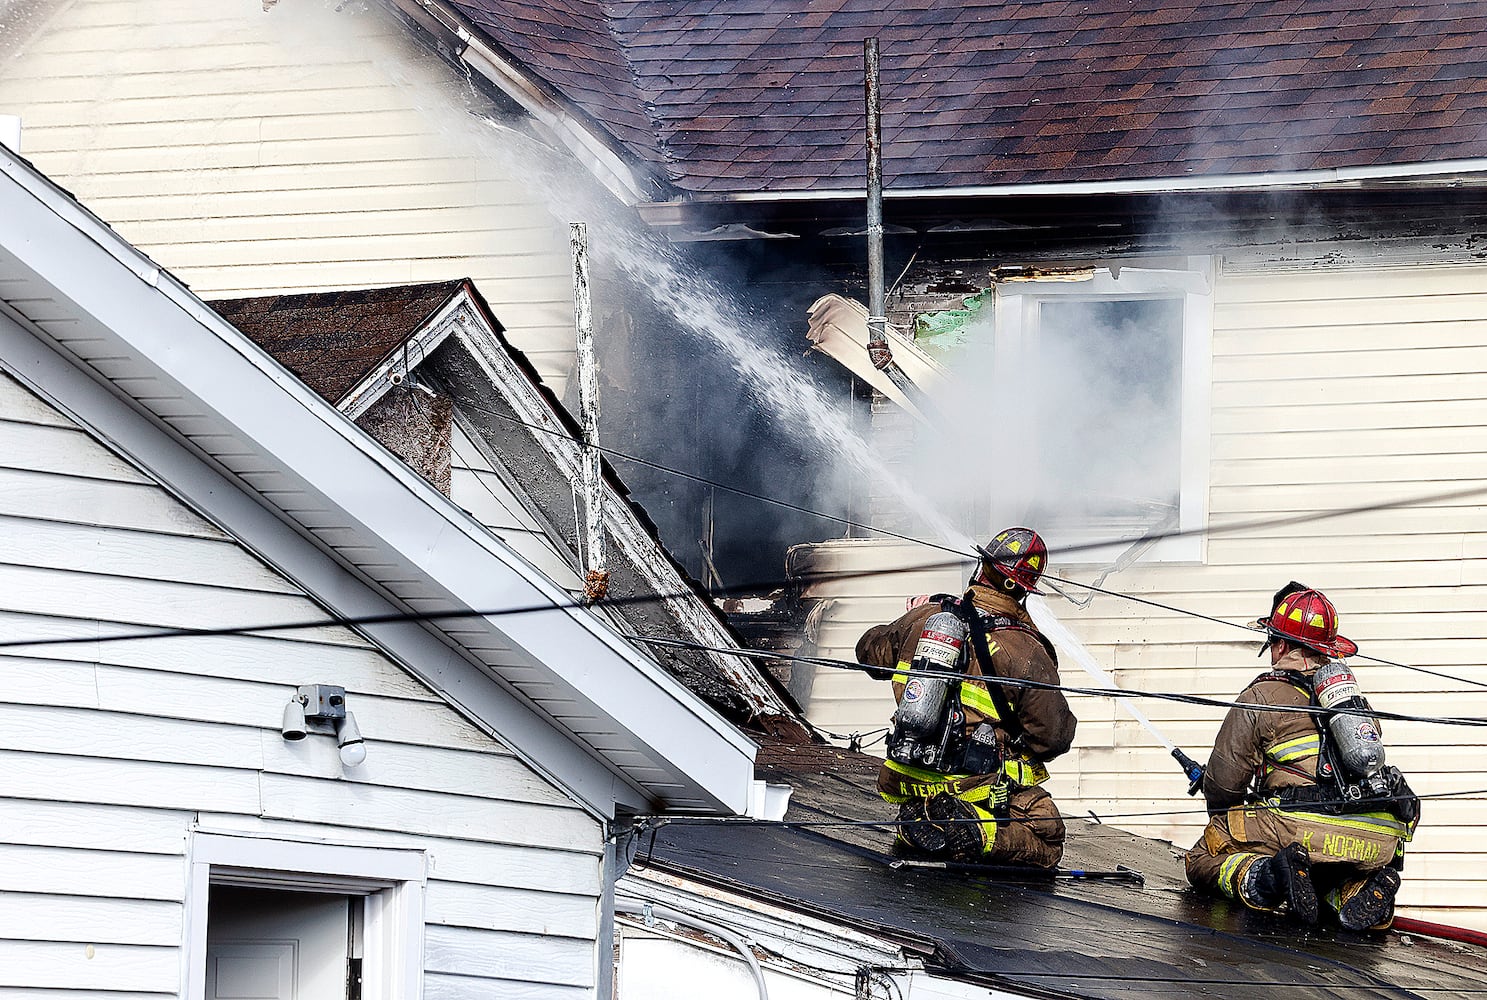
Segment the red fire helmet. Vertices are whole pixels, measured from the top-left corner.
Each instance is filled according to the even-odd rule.
[[[1266,629],[1271,639],[1280,638],[1294,642],[1332,657],[1348,657],[1359,651],[1356,643],[1338,634],[1338,616],[1334,606],[1321,592],[1293,584],[1277,593],[1271,615],[1254,623]]]
[[[985,567],[993,569],[1029,593],[1042,594],[1036,586],[1047,565],[1047,547],[1039,535],[1030,528],[1017,526],[1005,529],[997,534],[987,546],[976,546]]]

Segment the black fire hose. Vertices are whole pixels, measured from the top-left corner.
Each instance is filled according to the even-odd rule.
[[[991,878],[1039,881],[1062,879],[1075,880],[1120,880],[1144,886],[1144,875],[1139,871],[1120,864],[1113,870],[1046,868],[1030,866],[987,864],[966,862],[907,859],[895,859],[888,864],[891,869],[923,869],[947,871],[985,876]]]

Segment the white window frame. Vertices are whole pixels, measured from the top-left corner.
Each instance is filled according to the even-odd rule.
[[[241,884],[289,890],[325,892],[364,897],[362,992],[363,1000],[415,1000],[422,996],[424,935],[424,896],[429,862],[423,851],[319,843],[239,835],[196,832],[192,837],[189,850],[184,949],[185,1000],[205,1000],[209,895],[212,884]]]
[[[993,363],[1001,371],[1019,371],[1019,359],[1036,330],[1041,303],[1067,297],[1096,301],[1141,298],[1183,299],[1178,531],[1193,533],[1156,542],[1142,557],[1144,561],[1202,563],[1206,558],[1206,540],[1202,530],[1207,525],[1210,472],[1210,435],[1212,402],[1213,260],[1208,257],[1189,257],[1185,269],[1097,268],[1083,274],[1000,282],[996,287]],[[1130,544],[1125,542],[1059,556],[1055,550],[1050,561],[1065,565],[1105,564],[1119,557]],[[1049,543],[1055,548],[1088,545],[1106,538],[1097,527],[1071,532],[1059,525]]]

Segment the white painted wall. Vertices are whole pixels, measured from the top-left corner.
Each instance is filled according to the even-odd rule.
[[[262,0],[77,0],[55,4],[56,14],[21,51],[0,65],[0,110],[23,119],[27,158],[203,298],[366,287],[470,277],[498,310],[510,341],[525,353],[560,399],[573,354],[572,298],[566,220],[556,220],[541,206],[550,199],[477,118],[490,110],[460,75],[430,54],[379,3],[293,0],[264,11]]]
[[[1464,683],[1359,659],[1359,681],[1378,709],[1408,714],[1487,717],[1487,671],[1482,666],[1487,623],[1487,267],[1471,263],[1305,271],[1230,267],[1217,281],[1214,321],[1210,525],[1322,512],[1480,486],[1482,495],[1308,523],[1210,536],[1205,565],[1143,566],[1109,577],[1105,587],[1237,624],[1267,613],[1272,592],[1292,578],[1324,590],[1339,608],[1343,631],[1369,655],[1467,679]],[[1186,782],[1158,740],[1105,699],[1074,698],[1080,722],[1076,751],[1054,763],[1050,790],[1071,817],[1093,811],[1116,825],[1186,847],[1196,840],[1205,817],[1185,793]],[[1055,598],[1050,606],[1073,627],[1122,687],[1232,698],[1265,667],[1252,638],[1238,629],[1109,597],[1098,597],[1085,612]],[[1487,795],[1425,801],[1422,826],[1408,858],[1401,900],[1411,916],[1487,930],[1487,853],[1477,832],[1487,818]],[[1480,789],[1487,729],[1394,722],[1385,726],[1389,759],[1407,772],[1416,791],[1428,795]],[[946,572],[867,577],[815,588],[835,599],[820,627],[821,654],[850,660],[856,639],[868,626],[897,617],[908,594],[954,589],[964,578]],[[821,671],[806,712],[816,725],[840,733],[882,729],[894,707],[888,687],[854,671]],[[813,571],[864,570],[934,561],[937,555],[899,544],[847,541],[819,546]],[[1137,704],[1166,736],[1204,760],[1222,715],[1219,710],[1144,699]],[[1099,568],[1055,563],[1052,573],[1092,581]],[[1064,682],[1091,687],[1091,679],[1064,657]],[[1117,818],[1165,810],[1166,816]]]
[[[592,996],[601,949],[596,949],[603,845],[600,824],[347,628],[328,626],[288,632],[107,642],[95,637],[123,627],[199,627],[322,618],[315,602],[6,375],[0,387],[0,642],[85,635],[84,644],[0,647],[0,894],[0,993],[11,997],[114,997],[131,990],[167,996],[180,992],[188,837],[193,827],[291,839],[426,851],[431,862],[425,904],[425,996],[432,998]],[[329,736],[288,744],[279,735],[281,711],[297,684],[342,684],[370,748],[364,765],[345,770]]]

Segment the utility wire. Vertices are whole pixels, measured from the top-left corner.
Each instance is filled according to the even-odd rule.
[[[1099,688],[1068,685],[958,671],[913,667],[915,676],[938,677],[953,680],[977,680],[1004,687],[1055,691],[1082,696],[1115,698],[1126,697],[1144,698],[1228,709],[1240,709],[1287,714],[1302,714],[1325,718],[1333,714],[1332,710],[1310,705],[1302,706],[1274,705],[1223,700],[1204,696],[1126,688]],[[745,650],[740,655],[764,659],[782,659],[838,669],[860,670],[873,675],[886,675],[895,672],[889,668],[823,657],[807,657],[767,651]],[[1487,717],[1435,717],[1394,713],[1370,708],[1364,714],[1389,720],[1487,728]],[[723,652],[727,651],[684,640],[645,637],[626,633],[626,638],[638,643]]]
[[[187,637],[211,637],[300,630],[332,626],[353,627],[386,624],[501,617],[558,611],[586,611],[587,605],[546,603],[485,611],[455,610],[444,612],[401,612],[207,628],[161,627],[115,633],[0,640],[0,649],[32,648]],[[1237,708],[1269,712],[1326,715],[1326,710],[1311,706],[1262,705],[1168,692],[1123,688],[1091,688],[958,672],[914,669],[921,674],[956,679],[976,679],[1004,686],[1061,691],[1073,695],[1118,698],[1122,697],[1147,698],[1228,709]],[[636,643],[719,653],[747,658],[788,660],[839,669],[861,670],[870,674],[888,673],[887,668],[822,657],[803,657],[780,652],[710,646],[702,643],[622,633],[625,638]],[[1410,722],[1487,728],[1487,718],[1419,716],[1371,709],[1366,713],[1382,719]],[[605,599],[610,604],[656,601],[654,594],[641,597]]]
[[[892,569],[803,574],[789,579],[723,589],[739,594],[791,584],[800,585],[906,572],[958,568],[978,558],[977,554],[763,495],[699,475],[692,474],[607,447],[594,446],[604,454],[694,482],[851,527],[957,555],[958,559],[899,566]],[[1199,537],[1302,524],[1329,519],[1487,495],[1487,486],[1416,495],[1394,500],[1294,515],[1238,521],[1218,526],[1152,532],[1136,537],[1050,548],[1050,556],[1065,556],[1104,549],[1114,545],[1131,546],[1178,538]],[[1060,584],[1231,627],[1249,627],[1165,603],[1079,581],[1046,574],[1045,578]],[[1469,686],[1487,687],[1487,681],[1479,681],[1360,653],[1354,655],[1365,660],[1433,676]],[[497,411],[471,406],[474,411],[561,438],[577,445],[582,444],[570,433],[537,424]]]
[[[403,623],[432,623],[440,621],[496,618],[557,611],[588,611],[590,607],[575,600],[567,605],[553,601],[484,611],[472,610],[393,612],[371,615],[318,617],[312,619],[202,628],[173,626],[149,627],[109,634],[95,631],[87,635],[0,639],[0,649],[33,648],[188,637],[211,637],[304,630],[331,626],[356,627]],[[1203,696],[1122,688],[1090,688],[950,671],[922,670],[923,675],[960,679],[974,678],[1007,686],[1058,690],[1069,694],[1103,697],[1138,697],[1225,708],[1246,708],[1262,711],[1324,714],[1324,710],[1309,706],[1273,706],[1224,701]],[[798,656],[781,652],[712,646],[690,641],[621,633],[632,642],[724,654],[743,658],[785,660],[839,669],[855,669],[876,675],[886,668],[830,658]],[[1377,718],[1461,726],[1487,726],[1487,719],[1474,717],[1428,717],[1369,710]],[[666,596],[659,593],[609,598],[599,603],[610,606],[657,602]],[[893,572],[897,570],[864,571],[858,575]],[[1263,631],[1242,625],[1237,626],[1262,635]],[[694,590],[672,596],[695,596]],[[836,735],[840,740],[853,737]]]
[[[159,627],[101,635],[0,640],[0,649],[186,637],[203,637],[300,630],[333,626],[352,627],[407,622],[435,622],[441,620],[496,617],[561,610],[587,610],[589,606],[576,601],[568,605],[552,602],[487,611],[401,612],[362,616],[337,616],[307,620],[209,628]],[[806,573],[792,578],[722,587],[706,595],[714,600],[738,594],[751,594],[784,586],[892,575],[911,570],[957,568],[976,556],[907,535],[895,535],[900,539],[964,556],[958,560],[833,573]],[[1144,537],[1156,539],[1307,521],[1487,493],[1485,487],[1434,494],[1295,517],[1257,520],[1213,528],[1154,534]],[[875,670],[860,664],[737,648],[724,648],[630,635],[632,641],[677,645],[734,656],[797,660],[832,667]],[[887,534],[891,532],[776,500],[601,447],[603,452],[716,487],[858,527]],[[1263,634],[1262,630],[1137,596],[1049,575],[1050,580],[1179,614]],[[1130,695],[1233,707],[1235,703],[1167,693],[1053,686],[1071,693],[1115,697]],[[1356,657],[1473,686],[1487,688],[1487,683],[1358,653]],[[608,598],[598,603],[613,606],[699,596],[690,589],[673,594],[657,593]],[[1487,724],[1476,719],[1440,719],[1375,712],[1381,718],[1466,725]],[[573,436],[491,411],[480,411],[576,442]],[[1054,550],[1065,553],[1130,542],[1125,539]],[[849,740],[862,734],[828,736]],[[1278,706],[1253,706],[1272,710]]]
[[[695,815],[640,816],[655,827],[672,825],[695,826],[739,825],[778,828],[863,828],[894,829],[913,823],[896,819],[868,820],[828,819],[824,820],[762,820],[749,817],[730,817]],[[1210,815],[1211,811],[1205,806],[1093,815],[1095,821],[1142,819],[1173,816]],[[1332,808],[1359,809],[1360,802],[1340,799],[1267,805],[1265,798],[1247,804],[1282,811],[1318,812]],[[1399,795],[1371,798],[1364,804],[1369,805],[1408,801],[1412,798],[1422,800],[1472,799],[1487,796],[1487,788],[1428,793],[1408,796]],[[954,824],[981,824],[988,821],[980,818],[960,818],[934,821],[937,825]],[[998,817],[998,822],[1041,822],[1042,817]]]
[[[1134,537],[1050,547],[1050,556],[1064,556],[1106,549],[1114,545],[1133,545],[1164,540],[1234,533],[1265,528],[1293,526],[1337,518],[1487,495],[1487,485],[1404,497],[1399,499],[1276,517],[1269,517],[1194,528],[1151,532]],[[728,492],[866,531],[877,533],[974,560],[977,554],[923,538],[897,533],[887,529],[792,503],[657,463],[607,447],[597,446],[597,450],[607,455]],[[471,406],[472,410],[582,445],[571,433],[537,424],[497,411]],[[963,560],[926,565],[915,568],[926,569],[959,566]],[[1114,596],[1132,598],[1115,591],[1100,591]]]

